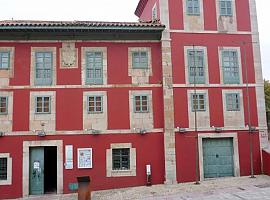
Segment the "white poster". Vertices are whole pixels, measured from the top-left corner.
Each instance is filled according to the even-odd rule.
[[[78,153],[77,157],[78,163],[78,167],[79,169],[86,168],[92,168],[92,148],[78,148]]]
[[[66,145],[65,148],[65,156],[66,160],[65,165],[65,169],[73,169],[73,145]]]

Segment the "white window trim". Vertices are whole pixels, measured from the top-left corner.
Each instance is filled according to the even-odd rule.
[[[205,76],[205,84],[197,84],[198,86],[209,85],[209,79],[208,62],[208,58],[207,47],[203,46],[196,46],[195,45],[194,50],[203,50],[204,56],[204,66],[205,72],[204,70]],[[185,55],[184,59],[185,65],[185,74],[186,84],[188,85],[192,85],[193,87],[193,83],[190,83],[189,80],[189,74],[188,57],[188,50],[193,50],[193,46],[184,46],[184,53]]]
[[[234,168],[234,175],[235,177],[239,177],[240,175],[240,169],[239,158],[238,141],[238,137],[237,133],[202,133],[198,135],[198,139],[199,157],[199,163],[200,175],[200,179],[201,181],[205,180],[204,175],[203,155],[203,146],[202,142],[203,138],[232,138],[233,140],[233,146],[234,152],[233,150]]]
[[[108,66],[107,59],[107,47],[82,47],[81,50],[81,79],[82,83],[81,84],[85,86],[86,85],[90,87],[93,86],[90,84],[86,84],[86,53],[89,52],[102,52],[103,56],[103,84],[101,85],[107,85],[107,64]]]
[[[12,158],[11,158],[9,153],[0,153],[0,158],[7,158],[7,180],[0,180],[0,185],[12,185]]]
[[[57,59],[57,53],[56,47],[31,47],[31,60],[30,77],[30,84],[31,86],[40,87],[50,87],[56,85],[57,81],[56,79],[57,77],[56,73],[57,73],[56,67]],[[52,52],[53,59],[52,74],[52,84],[50,85],[35,85],[35,78],[36,60],[36,52]]]
[[[130,143],[115,143],[110,145],[110,149],[106,149],[106,176],[109,177],[123,177],[132,176],[136,176],[136,148],[132,148],[132,144]],[[130,169],[128,170],[113,170],[112,161],[112,149],[121,149],[124,148],[129,148],[130,150]]]
[[[15,51],[15,47],[0,47],[0,52],[7,52],[11,53],[8,55],[10,56],[9,59],[9,68],[7,69],[0,69],[0,78],[10,78],[14,77],[14,65]]]
[[[0,126],[2,131],[6,132],[10,132],[12,131],[13,115],[13,92],[1,91],[0,92],[0,96],[7,97],[8,97],[8,107],[7,114],[1,114],[0,117]]]
[[[220,83],[225,85],[228,86],[237,86],[241,84],[243,84],[242,66],[241,54],[241,50],[240,47],[218,47],[219,55],[219,60],[220,76]],[[223,50],[228,51],[237,51],[238,58],[239,70],[239,82],[241,83],[237,84],[226,84],[224,83],[223,74],[223,60],[222,62],[223,57],[222,52]]]

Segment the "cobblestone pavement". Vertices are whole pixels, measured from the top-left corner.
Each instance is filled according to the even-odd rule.
[[[192,183],[188,183],[172,185],[157,185],[149,187],[141,186],[143,187],[138,187],[122,189],[108,190],[92,192],[92,200],[270,200],[270,177],[261,175],[254,179],[248,177],[234,178],[224,178],[212,180],[203,181],[200,185],[195,185]],[[70,200],[77,199],[77,194],[69,194],[71,195],[54,196],[30,197],[26,199],[39,200],[43,199],[50,200],[54,200],[61,199]]]

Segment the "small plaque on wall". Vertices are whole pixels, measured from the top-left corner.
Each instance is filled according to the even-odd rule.
[[[78,156],[77,154],[78,167],[79,169],[92,168],[92,148],[78,148]]]
[[[75,43],[70,42],[66,42],[62,44],[62,48],[60,49],[61,61],[61,68],[77,68],[78,66],[78,57],[77,48],[75,48]]]
[[[66,145],[65,148],[65,159],[66,157],[65,165],[65,169],[73,169],[73,145]]]

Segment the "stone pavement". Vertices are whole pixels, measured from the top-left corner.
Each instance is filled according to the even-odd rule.
[[[175,185],[157,185],[150,187],[144,187],[146,186],[138,187],[121,189],[98,191],[92,193],[92,200],[270,200],[270,177],[262,175],[254,179],[248,177],[232,178],[223,178],[204,181],[199,185],[195,185],[192,183],[183,183]],[[70,200],[77,199],[77,194],[71,194],[69,195],[63,195],[61,196],[57,195],[51,196],[51,195],[39,197],[30,197],[26,199],[39,200],[54,200],[61,199]]]

